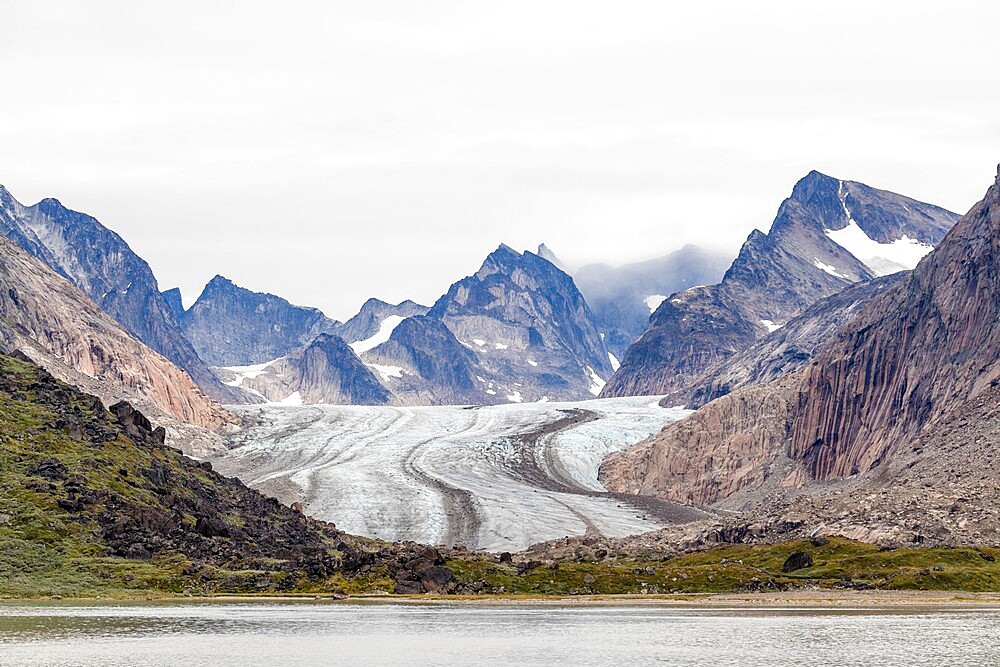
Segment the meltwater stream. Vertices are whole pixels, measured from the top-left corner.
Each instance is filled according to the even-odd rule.
[[[1000,609],[983,607],[821,608],[721,608],[615,604],[603,606],[543,604],[443,604],[297,603],[93,604],[0,604],[0,665],[104,666],[385,665],[641,665],[645,664],[742,666],[829,665],[995,665],[1000,661]]]

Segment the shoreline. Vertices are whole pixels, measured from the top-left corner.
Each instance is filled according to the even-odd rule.
[[[717,593],[701,594],[540,596],[521,595],[489,596],[422,595],[418,596],[372,595],[339,596],[331,595],[226,595],[199,597],[182,596],[60,597],[0,598],[0,606],[30,603],[61,605],[86,604],[202,604],[253,603],[266,604],[281,603],[443,606],[502,606],[605,607],[638,606],[719,609],[840,608],[849,609],[853,608],[964,607],[1000,607],[1000,593],[968,591],[872,590],[800,590],[762,593]]]

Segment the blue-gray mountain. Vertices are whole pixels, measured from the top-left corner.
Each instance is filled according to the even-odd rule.
[[[55,199],[45,199],[33,206],[23,206],[0,185],[0,232],[74,284],[134,336],[187,372],[205,393],[221,402],[232,403],[242,401],[242,394],[221,383],[188,342],[158,288],[156,280],[148,264],[131,250],[125,241],[94,218],[68,209]]]
[[[613,368],[590,309],[571,278],[549,261],[531,252],[519,253],[503,245],[488,256],[478,272],[455,283],[423,316],[424,308],[409,301],[394,307],[374,300],[366,303],[361,312],[337,331],[349,340],[351,348],[391,394],[391,402],[398,404],[481,404],[524,401],[580,399],[596,395]],[[298,391],[296,399],[308,401],[322,393],[323,379],[314,374],[290,370],[284,361],[224,375],[228,381],[261,393],[271,400],[284,400]]]
[[[179,321],[183,331],[202,359],[213,366],[242,366],[270,361],[309,344],[320,334],[335,332],[339,324],[315,308],[292,305],[287,300],[271,294],[254,292],[239,286],[223,276],[216,275],[206,286],[195,303],[180,315]]]
[[[649,322],[650,315],[666,296],[695,286],[713,284],[720,281],[732,260],[732,256],[691,245],[686,245],[660,258],[614,267],[604,264],[589,264],[570,273],[594,314],[595,320],[609,350],[619,359],[624,357],[628,347],[639,337]]]
[[[813,171],[796,184],[790,197],[782,203],[768,235],[754,230],[719,284],[693,288],[671,296],[658,307],[640,338],[627,350],[620,369],[604,388],[604,396],[669,394],[678,403],[687,402],[694,390],[712,382],[704,374],[724,359],[751,346],[757,340],[780,327],[820,299],[832,295],[853,284],[912,267],[940,241],[959,216],[941,208],[855,182],[838,180]]]

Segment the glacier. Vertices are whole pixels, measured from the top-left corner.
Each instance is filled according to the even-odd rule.
[[[609,454],[627,447],[690,413],[682,408],[663,408],[649,396],[641,397],[483,406],[384,407],[315,405],[291,407],[273,405],[232,407],[244,420],[244,428],[232,437],[230,449],[212,459],[214,467],[286,502],[302,502],[306,515],[332,522],[349,533],[390,540],[411,540],[432,544],[460,545],[488,551],[520,550],[540,541],[590,533],[618,536],[642,533],[673,523],[703,518],[705,512],[654,498],[605,493],[598,480],[599,463]]]

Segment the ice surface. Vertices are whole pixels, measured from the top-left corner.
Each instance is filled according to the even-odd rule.
[[[404,318],[398,315],[390,315],[381,322],[377,332],[367,339],[350,343],[350,346],[358,356],[370,350],[387,341],[396,327],[402,322]]]
[[[461,406],[402,407],[336,406],[236,406],[231,409],[259,424],[235,436],[237,446],[212,461],[223,474],[235,474],[252,486],[288,483],[300,489],[307,514],[333,522],[346,532],[388,539],[411,539],[430,544],[454,543],[490,550],[519,550],[535,542],[595,530],[613,537],[655,530],[663,524],[613,497],[586,494],[587,490],[601,491],[597,476],[600,462],[610,453],[621,450],[689,413],[681,408],[661,408],[647,396],[562,403],[542,402],[468,408]],[[596,418],[532,440],[524,436],[579,409],[593,413]],[[560,482],[555,486],[538,482],[547,478]]]
[[[375,371],[381,378],[384,382],[388,382],[390,378],[401,378],[404,371],[402,367],[397,366],[383,365],[369,362],[365,362],[365,365]]]

